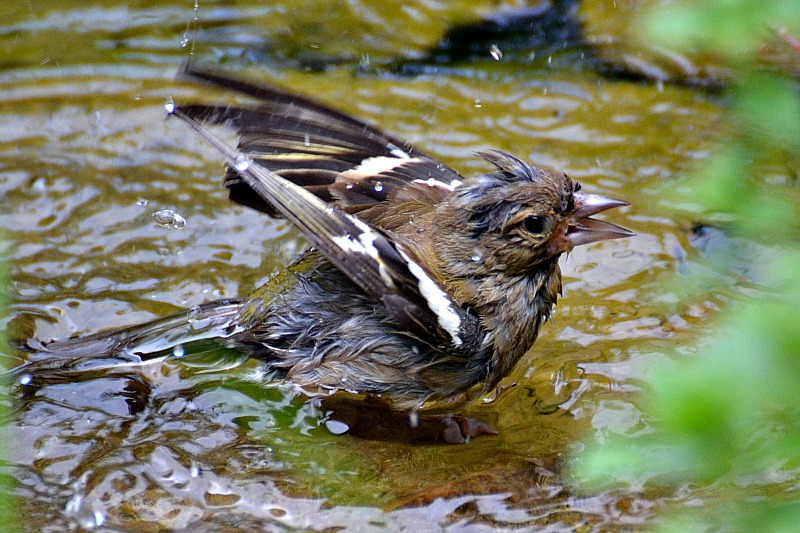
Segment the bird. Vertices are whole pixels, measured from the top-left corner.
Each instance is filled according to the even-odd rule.
[[[289,221],[304,234],[311,247],[250,295],[209,302],[178,314],[133,327],[48,343],[28,343],[55,361],[84,360],[112,354],[135,360],[145,360],[196,340],[214,339],[259,360],[271,379],[288,381],[307,391],[344,391],[378,398],[398,412],[415,413],[430,401],[452,399],[477,386],[489,394],[533,345],[563,290],[559,258],[579,245],[633,236],[633,231],[591,216],[629,203],[586,191],[565,173],[494,150],[477,153],[492,170],[466,178],[431,156],[363,121],[315,101],[268,84],[245,81],[214,70],[187,66],[181,76],[190,81],[230,90],[254,99],[251,105],[177,104],[169,98],[165,109],[205,139],[219,153],[226,166],[224,181],[231,201]],[[212,131],[215,126],[231,127],[239,137],[237,147],[228,146]]]

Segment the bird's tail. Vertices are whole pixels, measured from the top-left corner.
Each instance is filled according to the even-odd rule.
[[[35,340],[29,340],[23,349],[29,353],[28,361],[11,372],[17,374],[33,370],[37,371],[50,369],[65,370],[95,369],[99,367],[147,361],[171,355],[179,355],[181,345],[196,341],[229,337],[241,330],[238,318],[242,303],[241,299],[226,299],[195,306],[183,312],[147,323],[116,330],[102,332],[85,337],[52,342],[45,344]]]

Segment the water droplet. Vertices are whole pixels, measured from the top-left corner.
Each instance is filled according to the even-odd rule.
[[[29,385],[32,381],[32,376],[28,374],[23,374],[19,379],[19,384],[25,386],[25,385]]]
[[[73,514],[77,513],[80,509],[82,502],[83,498],[81,494],[75,494],[68,500],[66,504],[64,509],[67,514]]]
[[[501,49],[496,45],[498,44],[492,44],[490,48],[490,55],[491,55],[493,59],[498,60],[502,59],[503,55],[503,53]]]
[[[99,527],[103,525],[105,518],[102,512],[98,510],[94,511],[94,518],[95,526]]]
[[[349,190],[354,188],[354,184],[352,183],[347,183],[345,186],[345,188]]]
[[[325,426],[332,434],[339,435],[346,433],[349,429],[348,425],[340,421],[336,420],[329,420],[325,422]]]
[[[305,133],[304,138],[304,145],[305,147],[309,147],[311,144],[310,139],[310,135],[307,133]]]
[[[412,428],[416,428],[418,426],[419,422],[419,414],[415,411],[413,411],[408,413],[409,424]]]
[[[191,477],[195,478],[199,477],[201,473],[201,469],[196,465],[191,465],[190,470],[189,468],[189,473]]]
[[[475,262],[479,262],[482,258],[481,255],[477,254],[476,254],[471,257],[471,261]]]
[[[156,223],[157,224],[163,227],[175,229],[182,229],[186,224],[186,220],[179,214],[169,209],[165,209],[154,212],[152,215]]]
[[[499,398],[503,391],[504,391],[505,387],[498,385],[490,396],[485,397],[482,399],[482,403],[487,404],[495,402]]]
[[[173,113],[175,109],[175,105],[173,100],[170,96],[165,99],[164,105],[165,109],[168,114],[172,114]]]
[[[480,108],[482,107],[482,103],[480,99],[475,99],[473,105],[476,108]]]
[[[187,314],[187,319],[190,325],[194,327],[200,322],[201,310],[200,306],[193,306],[188,309]]]
[[[179,345],[174,346],[172,350],[173,356],[176,358],[180,358],[184,356],[185,354],[185,350],[182,344],[177,344]]]
[[[330,206],[329,206],[324,210],[329,214],[333,214],[334,212],[334,207]]]
[[[190,40],[188,35],[185,31],[182,36],[180,41],[181,47],[183,47],[187,46]]]
[[[136,202],[136,205],[140,206],[144,206],[147,205],[148,201],[147,199],[140,197],[139,197]]]
[[[382,184],[383,183],[379,181],[374,183],[374,191],[379,193],[383,191],[384,189],[384,185]]]
[[[238,155],[235,161],[235,169],[241,172],[246,171],[249,167],[251,162],[247,157],[243,155]]]

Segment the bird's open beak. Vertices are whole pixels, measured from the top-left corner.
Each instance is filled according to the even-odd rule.
[[[599,195],[580,192],[575,192],[573,196],[574,206],[574,211],[568,220],[566,238],[571,242],[572,246],[576,246],[605,240],[622,238],[634,236],[634,232],[617,225],[607,222],[590,218],[593,215],[609,209],[629,205],[628,202]]]

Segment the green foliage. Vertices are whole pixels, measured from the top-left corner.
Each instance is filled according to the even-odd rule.
[[[647,18],[644,30],[646,37],[668,48],[703,50],[722,55],[733,61],[749,61],[754,57],[765,36],[773,26],[787,27],[790,31],[800,28],[800,3],[793,0],[706,0],[701,2],[685,1],[670,3]]]
[[[800,28],[800,1],[714,0],[706,2],[679,2],[651,16],[643,26],[649,39],[687,51],[714,53],[726,59],[736,75],[736,86],[730,90],[730,115],[738,131],[688,181],[691,200],[706,213],[734,220],[733,229],[743,236],[769,243],[771,252],[762,268],[768,287],[752,299],[733,305],[711,339],[706,339],[694,357],[675,356],[670,364],[654,369],[641,410],[653,429],[644,436],[614,438],[604,443],[590,445],[573,463],[575,474],[585,487],[611,483],[682,487],[690,484],[706,494],[704,510],[676,509],[664,523],[666,530],[681,531],[715,529],[745,531],[795,531],[800,521],[800,357],[800,256],[798,198],[790,177],[776,185],[759,178],[757,168],[764,158],[775,157],[796,161],[800,150],[800,92],[796,81],[757,66],[757,49],[776,27]]]

